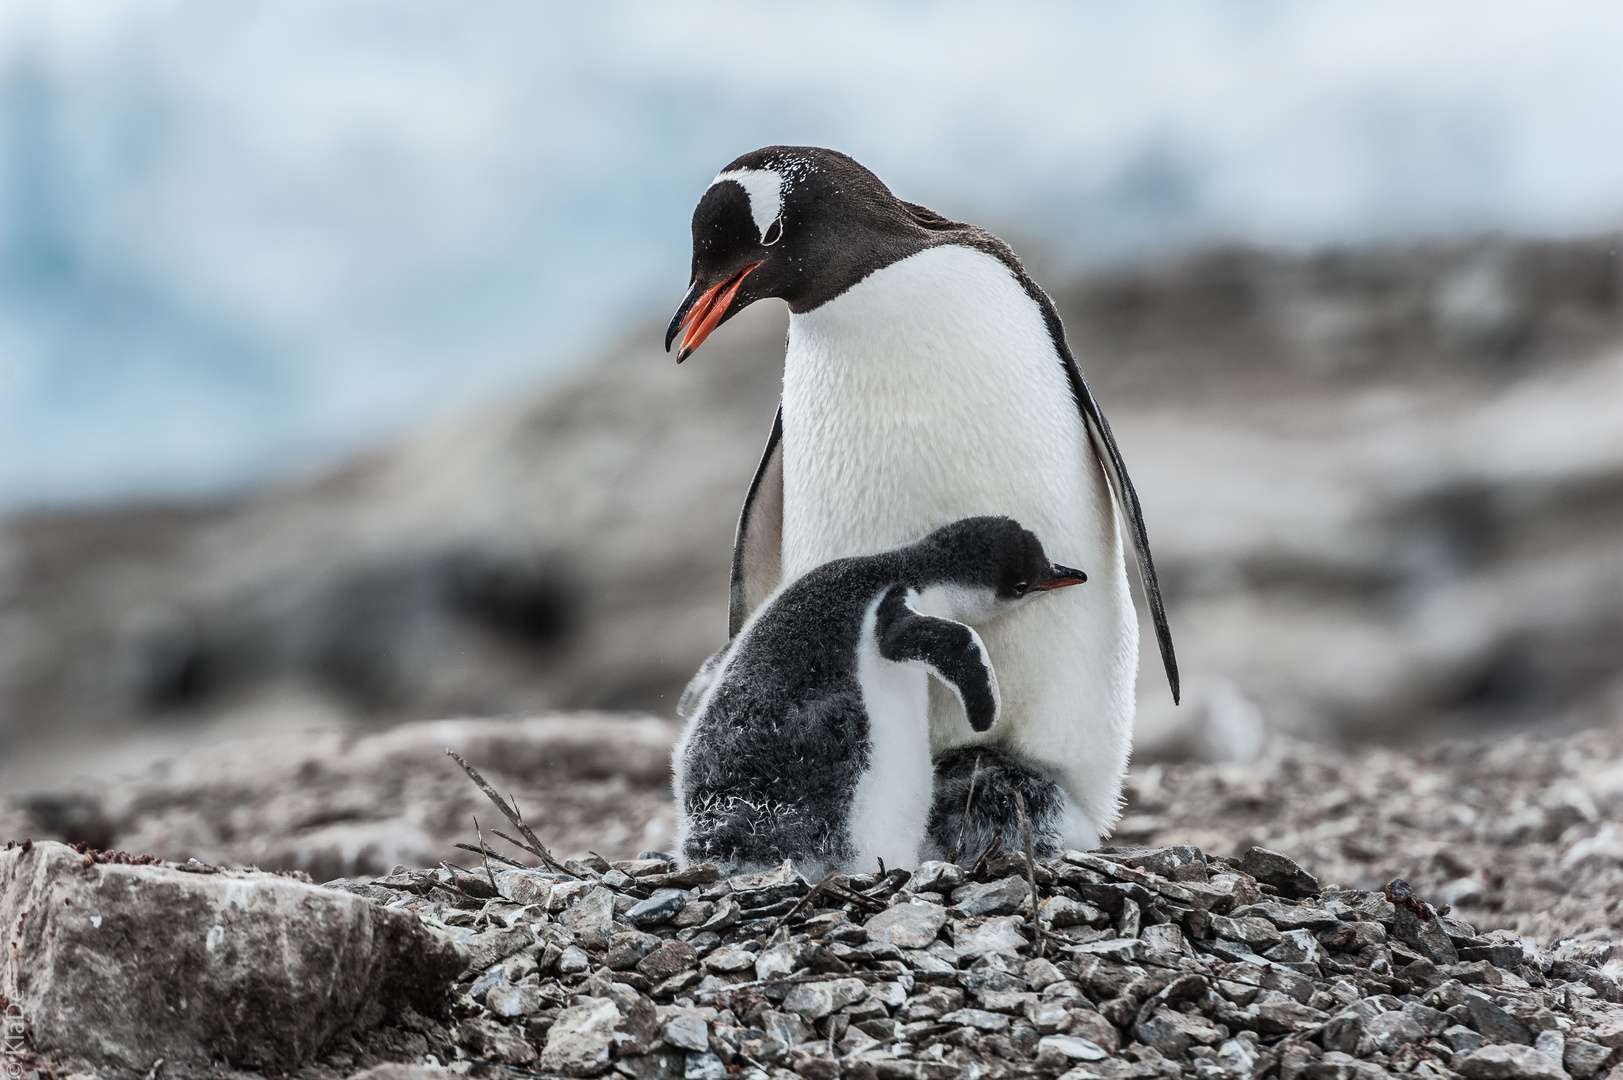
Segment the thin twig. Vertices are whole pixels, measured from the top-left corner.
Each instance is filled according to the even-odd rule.
[[[1032,835],[1022,792],[1015,790],[1015,799],[1022,835],[1026,864],[1025,869],[1031,895],[1032,911],[1032,922],[1035,930],[1034,949],[1034,956],[1040,958],[1044,955],[1045,942],[1039,908],[1040,900],[1034,872],[1035,861]]]
[[[778,918],[767,938],[769,944],[778,932],[789,920],[799,912],[825,889],[833,880],[835,873],[831,872],[819,882],[796,904],[783,915]]]
[[[526,848],[554,870],[566,873],[571,873],[559,863],[524,822],[516,807],[516,802],[510,807],[476,769],[469,764],[452,749],[447,748],[447,753],[482,791],[502,812],[528,843],[518,845]]]
[[[524,863],[486,849],[484,853],[491,859],[517,868],[529,870],[533,868]],[[481,848],[459,842],[454,844],[456,848],[472,852],[479,852]]]
[[[483,863],[490,885],[499,898],[501,894],[497,884],[490,866],[489,852],[483,840],[482,833],[478,824],[476,815],[472,815],[479,843],[479,849],[483,857]]]
[[[970,783],[966,799],[959,836],[947,860],[956,864],[965,838],[981,761],[981,756],[978,752],[975,760]]]

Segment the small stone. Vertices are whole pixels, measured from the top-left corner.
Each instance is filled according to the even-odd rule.
[[[984,884],[968,884],[954,890],[952,897],[954,906],[967,916],[998,915],[1009,915],[1020,909],[1021,904],[1029,899],[1029,885],[1022,876],[1011,875],[1002,879]]]
[[[1288,1033],[1324,1023],[1328,1018],[1325,1013],[1294,1001],[1287,1000],[1256,1004],[1256,1026],[1258,1031],[1269,1034]]]
[[[1027,986],[1034,990],[1040,991],[1048,986],[1065,981],[1066,977],[1052,962],[1044,958],[1037,958],[1027,962],[1022,970],[1022,977]]]
[[[481,970],[488,968],[516,952],[533,944],[536,939],[527,927],[514,927],[509,929],[491,930],[462,939],[461,945],[469,951],[468,965],[470,969]]]
[[[939,1022],[945,1024],[956,1024],[984,1031],[1001,1031],[1007,1029],[1010,1023],[1010,1017],[1003,1014],[975,1008],[962,1008],[941,1016]]]
[[[904,948],[921,949],[931,945],[948,919],[945,909],[935,905],[914,903],[895,904],[869,919],[863,928],[868,941]]]
[[[589,970],[591,966],[590,957],[579,947],[571,945],[563,950],[557,962],[557,970],[560,975],[571,975],[583,973]]]
[[[1567,1039],[1563,1059],[1567,1072],[1577,1080],[1586,1080],[1598,1071],[1611,1054],[1611,1049],[1594,1042],[1580,1039]]]
[[[539,986],[533,983],[520,985],[502,983],[491,988],[484,999],[487,1011],[504,1018],[512,1018],[533,1014],[541,1010]]]
[[[679,1049],[701,1053],[709,1050],[709,1025],[704,1019],[697,1015],[689,1013],[672,1017],[661,1030],[661,1038],[669,1045]]]
[[[661,945],[661,939],[654,935],[634,931],[615,934],[610,938],[605,963],[611,970],[620,971],[630,970]]]
[[[1568,1080],[1568,1075],[1559,1059],[1529,1046],[1512,1044],[1508,1045],[1489,1045],[1454,1059],[1450,1066],[1469,1080]]]
[[[614,1040],[614,1030],[620,1019],[620,1012],[614,1002],[605,998],[595,998],[588,1002],[562,1010],[548,1032],[547,1041],[540,1060],[541,1070],[579,1077],[597,1075],[608,1067],[610,1048]]]
[[[1039,1054],[1043,1049],[1051,1049],[1066,1059],[1073,1061],[1100,1061],[1109,1056],[1107,1052],[1097,1044],[1086,1039],[1067,1035],[1050,1035],[1039,1040],[1038,1045]]]
[[[909,883],[909,887],[915,892],[936,892],[948,894],[963,884],[965,877],[963,868],[950,862],[932,860],[920,863]]]
[[[1362,1035],[1355,1053],[1362,1058],[1374,1053],[1391,1053],[1403,1045],[1422,1042],[1426,1033],[1414,1019],[1402,1012],[1390,1011],[1381,1013],[1365,1021]]]
[[[1265,957],[1280,963],[1316,963],[1322,956],[1321,946],[1311,932],[1305,929],[1296,929],[1283,932],[1279,943],[1263,953]]]
[[[1318,895],[1321,888],[1316,877],[1309,873],[1293,860],[1281,853],[1260,847],[1251,847],[1241,857],[1241,869],[1257,881],[1274,887],[1283,895],[1297,899]]]
[[[645,977],[655,981],[661,981],[690,970],[697,966],[699,961],[698,953],[690,944],[673,938],[664,941],[636,965],[636,970]]]
[[[793,1013],[766,1010],[762,1012],[759,1024],[769,1038],[774,1040],[786,1047],[798,1046],[809,1037],[809,1029],[799,1016]]]
[[[592,931],[607,933],[613,928],[615,894],[603,886],[594,886],[588,893],[559,916],[559,922],[578,934]]]
[[[1071,1014],[1065,1003],[1058,1000],[1045,1001],[1035,1000],[1028,1005],[1025,1011],[1026,1018],[1040,1034],[1051,1034],[1063,1031],[1069,1022]]]
[[[1275,901],[1269,901],[1236,909],[1232,914],[1236,919],[1252,917],[1265,918],[1280,930],[1307,929],[1316,931],[1332,927],[1339,921],[1335,915],[1323,907],[1306,904],[1286,904]]]
[[[1075,900],[1062,895],[1056,895],[1044,900],[1039,909],[1042,920],[1054,928],[1059,929],[1082,925],[1100,925],[1106,921],[1106,917],[1102,911],[1091,904]]]
[[[742,971],[754,968],[757,955],[735,945],[729,945],[715,949],[700,961],[701,966],[708,971],[727,973]]]
[[[953,922],[953,949],[962,957],[974,958],[991,953],[1003,953],[1016,954],[1027,946],[1027,940],[1022,930],[1024,920],[1018,916],[989,918],[976,927],[970,919]]]
[[[1149,951],[1180,953],[1183,949],[1184,941],[1181,929],[1175,923],[1165,923],[1143,928],[1139,936]]]
[[[839,979],[795,985],[784,998],[783,1008],[809,1021],[814,1021],[846,1007],[865,995],[867,986],[859,979]]]
[[[724,1080],[728,1076],[726,1067],[720,1057],[713,1053],[705,1052],[701,1053],[690,1053],[686,1058],[684,1074],[684,1080]]]
[[[535,1049],[521,1034],[491,1019],[478,1018],[464,1021],[458,1030],[458,1042],[482,1058],[506,1064],[517,1065],[528,1064],[536,1059]],[[603,1061],[607,1063],[607,1050],[605,1045]],[[570,1075],[591,1075],[583,1072]]]
[[[1320,1038],[1325,1049],[1350,1054],[1355,1053],[1362,1039],[1365,1017],[1355,1009],[1348,1009],[1333,1015],[1325,1024]]]
[[[1153,1047],[1166,1056],[1181,1059],[1186,1057],[1190,1048],[1195,1045],[1213,1045],[1227,1038],[1229,1033],[1228,1029],[1198,1014],[1187,1014],[1162,1008],[1152,1016],[1137,1023],[1132,1031],[1140,1042]]]
[[[1281,932],[1273,923],[1264,918],[1253,916],[1241,918],[1232,918],[1215,914],[1210,917],[1212,931],[1219,937],[1258,949],[1270,948],[1281,941]]]
[[[641,927],[650,927],[666,922],[682,910],[686,905],[686,894],[680,889],[661,889],[655,891],[649,898],[634,905],[626,912],[625,919],[633,925]]]
[[[468,996],[477,1001],[483,1001],[489,989],[507,980],[502,967],[498,966],[486,971],[476,979],[467,991]]]
[[[1471,1025],[1490,1043],[1509,1043],[1529,1045],[1533,1042],[1532,1033],[1523,1022],[1510,1014],[1483,995],[1473,992],[1468,995],[1466,1005]]]
[[[1482,1035],[1470,1028],[1463,1025],[1454,1025],[1444,1029],[1440,1037],[1449,1045],[1456,1054],[1468,1053],[1477,1049],[1484,1045],[1485,1041]]]
[[[1108,958],[1120,962],[1129,963],[1141,958],[1145,950],[1144,944],[1139,938],[1118,938],[1085,943],[1069,947],[1069,951],[1076,955],[1090,955]]]
[[[988,1011],[998,1012],[1014,1015],[1024,1015],[1028,1004],[1036,1000],[1035,994],[1017,991],[985,991],[979,995],[981,1007]]]

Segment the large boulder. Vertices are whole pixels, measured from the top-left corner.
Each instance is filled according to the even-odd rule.
[[[120,855],[84,854],[56,842],[12,846],[0,852],[0,943],[11,961],[0,975],[0,991],[22,1009],[34,1049],[48,1059],[82,1059],[99,1065],[145,1070],[159,1057],[177,1065],[223,1059],[242,1068],[290,1070],[310,1060],[337,1035],[369,1027],[403,1005],[430,1012],[466,963],[465,950],[412,915],[290,876],[148,862]]]

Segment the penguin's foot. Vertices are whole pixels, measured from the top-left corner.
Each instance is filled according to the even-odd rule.
[[[922,854],[924,858],[964,862],[973,861],[996,844],[1004,851],[1023,851],[1024,844],[1017,793],[1022,797],[1036,857],[1053,859],[1066,849],[1088,850],[1098,845],[1098,831],[1050,775],[1006,750],[989,746],[967,746],[949,750],[935,758],[932,806]]]

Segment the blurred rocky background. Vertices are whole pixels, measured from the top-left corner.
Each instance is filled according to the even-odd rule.
[[[1142,499],[1184,674],[1185,704],[1173,707],[1152,645],[1141,660],[1138,748],[1123,842],[1195,842],[1220,855],[1259,842],[1300,855],[1327,879],[1368,887],[1400,873],[1493,926],[1609,934],[1616,914],[1599,901],[1623,865],[1612,768],[1623,711],[1623,162],[1610,139],[1623,16],[1556,5],[1481,19],[1475,5],[1329,4],[1267,15],[1196,4],[1171,40],[1160,17],[1033,2],[1018,19],[944,5],[922,23],[910,5],[853,5],[837,20],[716,3],[697,21],[651,4],[570,11],[500,3],[478,21],[350,2],[217,10],[180,0],[104,21],[79,19],[72,5],[23,2],[0,11],[0,835],[32,835],[339,877],[465,858],[478,796],[441,756],[453,744],[513,793],[561,851],[618,857],[670,843],[666,761],[679,689],[722,638],[733,523],[777,401],[785,317],[775,303],[745,311],[679,369],[658,341],[685,282],[687,214],[711,174],[738,152],[772,141],[821,142],[851,151],[907,196],[1008,235],[1058,301],[1079,359],[1117,433]]]

